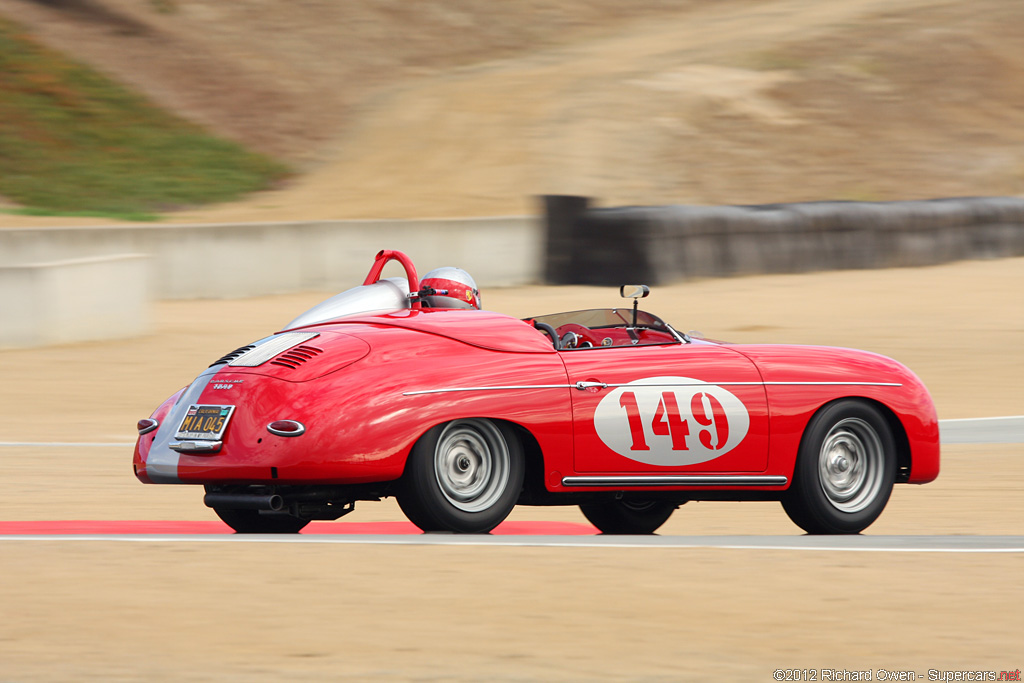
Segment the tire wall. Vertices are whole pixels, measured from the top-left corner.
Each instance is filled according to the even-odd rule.
[[[547,237],[546,276],[551,284],[615,285],[625,283],[659,284],[698,277],[715,277],[761,273],[792,273],[823,270],[923,266],[958,260],[1024,256],[1024,199],[1008,197],[943,199],[890,202],[823,202],[742,206],[688,206],[591,208],[586,197],[544,197]]]

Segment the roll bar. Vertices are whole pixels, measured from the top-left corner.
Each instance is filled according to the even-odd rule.
[[[364,281],[363,285],[372,285],[379,281],[381,273],[386,264],[392,260],[397,260],[404,268],[407,276],[410,293],[418,292],[420,288],[419,279],[414,265],[409,257],[402,252],[394,250],[382,250],[376,255],[374,263]],[[411,308],[421,308],[418,298],[412,298]]]

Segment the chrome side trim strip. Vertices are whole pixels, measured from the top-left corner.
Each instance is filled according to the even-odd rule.
[[[669,486],[740,486],[745,487],[780,486],[788,484],[788,478],[780,475],[742,475],[738,476],[720,475],[636,475],[632,476],[567,476],[562,478],[562,485],[568,487],[596,487]]]
[[[633,383],[621,383],[595,384],[599,388],[615,388],[631,386],[658,387],[730,386],[864,386],[901,387],[902,383],[858,381],[751,381],[749,382],[701,382],[641,384]],[[588,388],[578,386],[574,384],[553,384],[551,385],[519,385],[497,386],[458,387],[423,390],[403,392],[402,396],[409,396],[429,394],[480,391],[496,391],[564,388]]]
[[[900,387],[903,383],[879,382],[857,381],[796,381],[790,382],[777,381],[773,382],[761,382],[766,386],[873,386]]]
[[[402,396],[409,396],[429,394],[462,392],[481,391],[531,390],[536,389],[567,389],[574,388],[576,385],[564,384],[554,384],[550,385],[518,385],[496,386],[465,387],[457,388],[446,388],[403,392]]]

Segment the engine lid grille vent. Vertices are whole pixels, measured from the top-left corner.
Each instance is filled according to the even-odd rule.
[[[292,369],[296,369],[309,360],[323,353],[323,349],[303,344],[291,349],[281,354],[272,360],[270,364],[286,367]]]
[[[254,348],[254,345],[246,345],[235,350],[227,354],[210,365],[209,367],[227,363],[239,357],[248,351]]]
[[[279,355],[305,343],[320,335],[315,332],[287,332],[278,334],[260,341],[248,347],[239,355],[227,361],[229,366],[242,367],[257,367],[269,361]]]

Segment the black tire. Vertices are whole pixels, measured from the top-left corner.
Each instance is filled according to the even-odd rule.
[[[819,411],[810,421],[802,439],[791,486],[782,499],[783,506],[792,521],[810,534],[859,534],[878,518],[888,501],[895,479],[897,464],[896,445],[888,422],[878,409],[864,401],[848,399],[831,403]]]
[[[273,534],[288,534],[297,533],[308,524],[310,520],[304,520],[293,516],[277,515],[261,515],[258,510],[217,508],[213,508],[215,513],[237,533],[242,534],[256,533]]]
[[[675,502],[655,500],[638,500],[620,499],[593,503],[581,504],[580,508],[585,517],[604,534],[615,535],[632,534],[652,534],[665,523],[679,505]]]
[[[431,428],[413,447],[397,495],[399,505],[410,521],[425,532],[487,533],[503,521],[515,506],[522,488],[525,468],[521,442],[513,429],[506,424],[480,418],[457,420]]]

